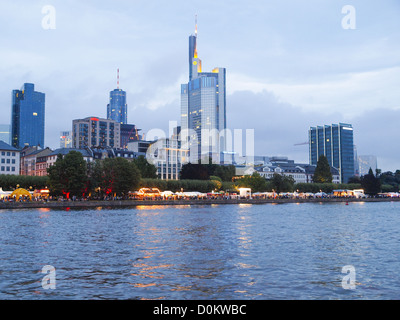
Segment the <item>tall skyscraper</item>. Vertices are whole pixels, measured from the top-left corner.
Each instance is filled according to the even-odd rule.
[[[324,126],[310,127],[309,132],[309,147],[310,165],[317,165],[318,160],[321,155],[325,155],[327,157],[329,164],[333,167],[338,169],[340,173],[340,179],[342,183],[347,183],[349,179],[355,174],[354,165],[354,154],[353,131],[352,125],[340,123],[338,124],[326,125]]]
[[[197,45],[197,20],[195,34],[189,37],[189,83],[181,85],[181,139],[187,142],[182,144],[184,148],[190,149],[190,161],[194,162],[211,156],[214,163],[219,163],[220,155],[225,149],[224,134],[226,127],[226,68],[215,68],[210,72],[203,72],[202,67],[202,63],[198,56]]]
[[[126,96],[126,92],[120,89],[119,88],[119,70],[118,68],[117,84],[117,88],[110,92],[110,100],[108,105],[107,106],[107,119],[109,120],[113,120],[121,124],[127,124],[127,111]]]
[[[11,134],[11,144],[16,148],[22,148],[25,146],[39,146],[44,147],[45,123],[45,94],[34,90],[34,84],[29,83],[25,83],[21,89],[22,90],[13,90],[12,93]]]

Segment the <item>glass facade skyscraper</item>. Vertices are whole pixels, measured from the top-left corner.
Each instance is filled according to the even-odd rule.
[[[13,147],[18,148],[22,148],[26,146],[39,146],[44,147],[45,123],[45,94],[34,90],[34,84],[29,83],[25,83],[21,89],[12,91],[11,133],[11,142]]]
[[[196,34],[189,37],[189,82],[181,85],[181,138],[187,141],[183,147],[190,149],[190,161],[194,162],[211,156],[214,163],[219,162],[220,155],[225,149],[225,145],[223,133],[226,128],[226,68],[215,68],[210,72],[202,72],[202,63],[198,56],[197,49],[197,24],[196,26]]]
[[[354,154],[353,127],[349,124],[340,123],[338,124],[326,125],[322,126],[310,127],[309,132],[309,147],[310,165],[317,165],[318,160],[321,155],[325,155],[327,158],[330,165],[339,170],[341,183],[347,183],[350,178],[354,176],[355,172],[354,167]]]
[[[108,105],[107,106],[107,119],[109,120],[113,120],[121,124],[127,124],[127,111],[126,96],[126,92],[118,88],[110,92],[110,100]]]

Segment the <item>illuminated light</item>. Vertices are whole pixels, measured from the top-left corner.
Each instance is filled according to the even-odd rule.
[[[193,65],[197,65],[197,61],[193,61]]]
[[[99,118],[91,117],[90,120],[93,121],[99,121]]]
[[[214,68],[212,71],[212,73],[219,73],[219,68]]]
[[[33,114],[33,116],[37,116],[38,115],[35,111]]]

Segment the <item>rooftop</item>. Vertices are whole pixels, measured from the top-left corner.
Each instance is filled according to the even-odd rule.
[[[7,151],[20,151],[20,150],[8,144],[1,140],[0,141],[0,150]]]

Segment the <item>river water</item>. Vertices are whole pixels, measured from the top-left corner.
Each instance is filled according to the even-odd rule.
[[[186,206],[152,206],[127,209],[54,210],[44,209],[14,210],[0,210],[0,299],[165,299],[184,300],[222,299],[226,300],[313,299],[400,299],[400,202],[379,203],[340,203]],[[53,273],[45,273],[44,266],[54,266]],[[45,289],[51,284],[54,289]]]

